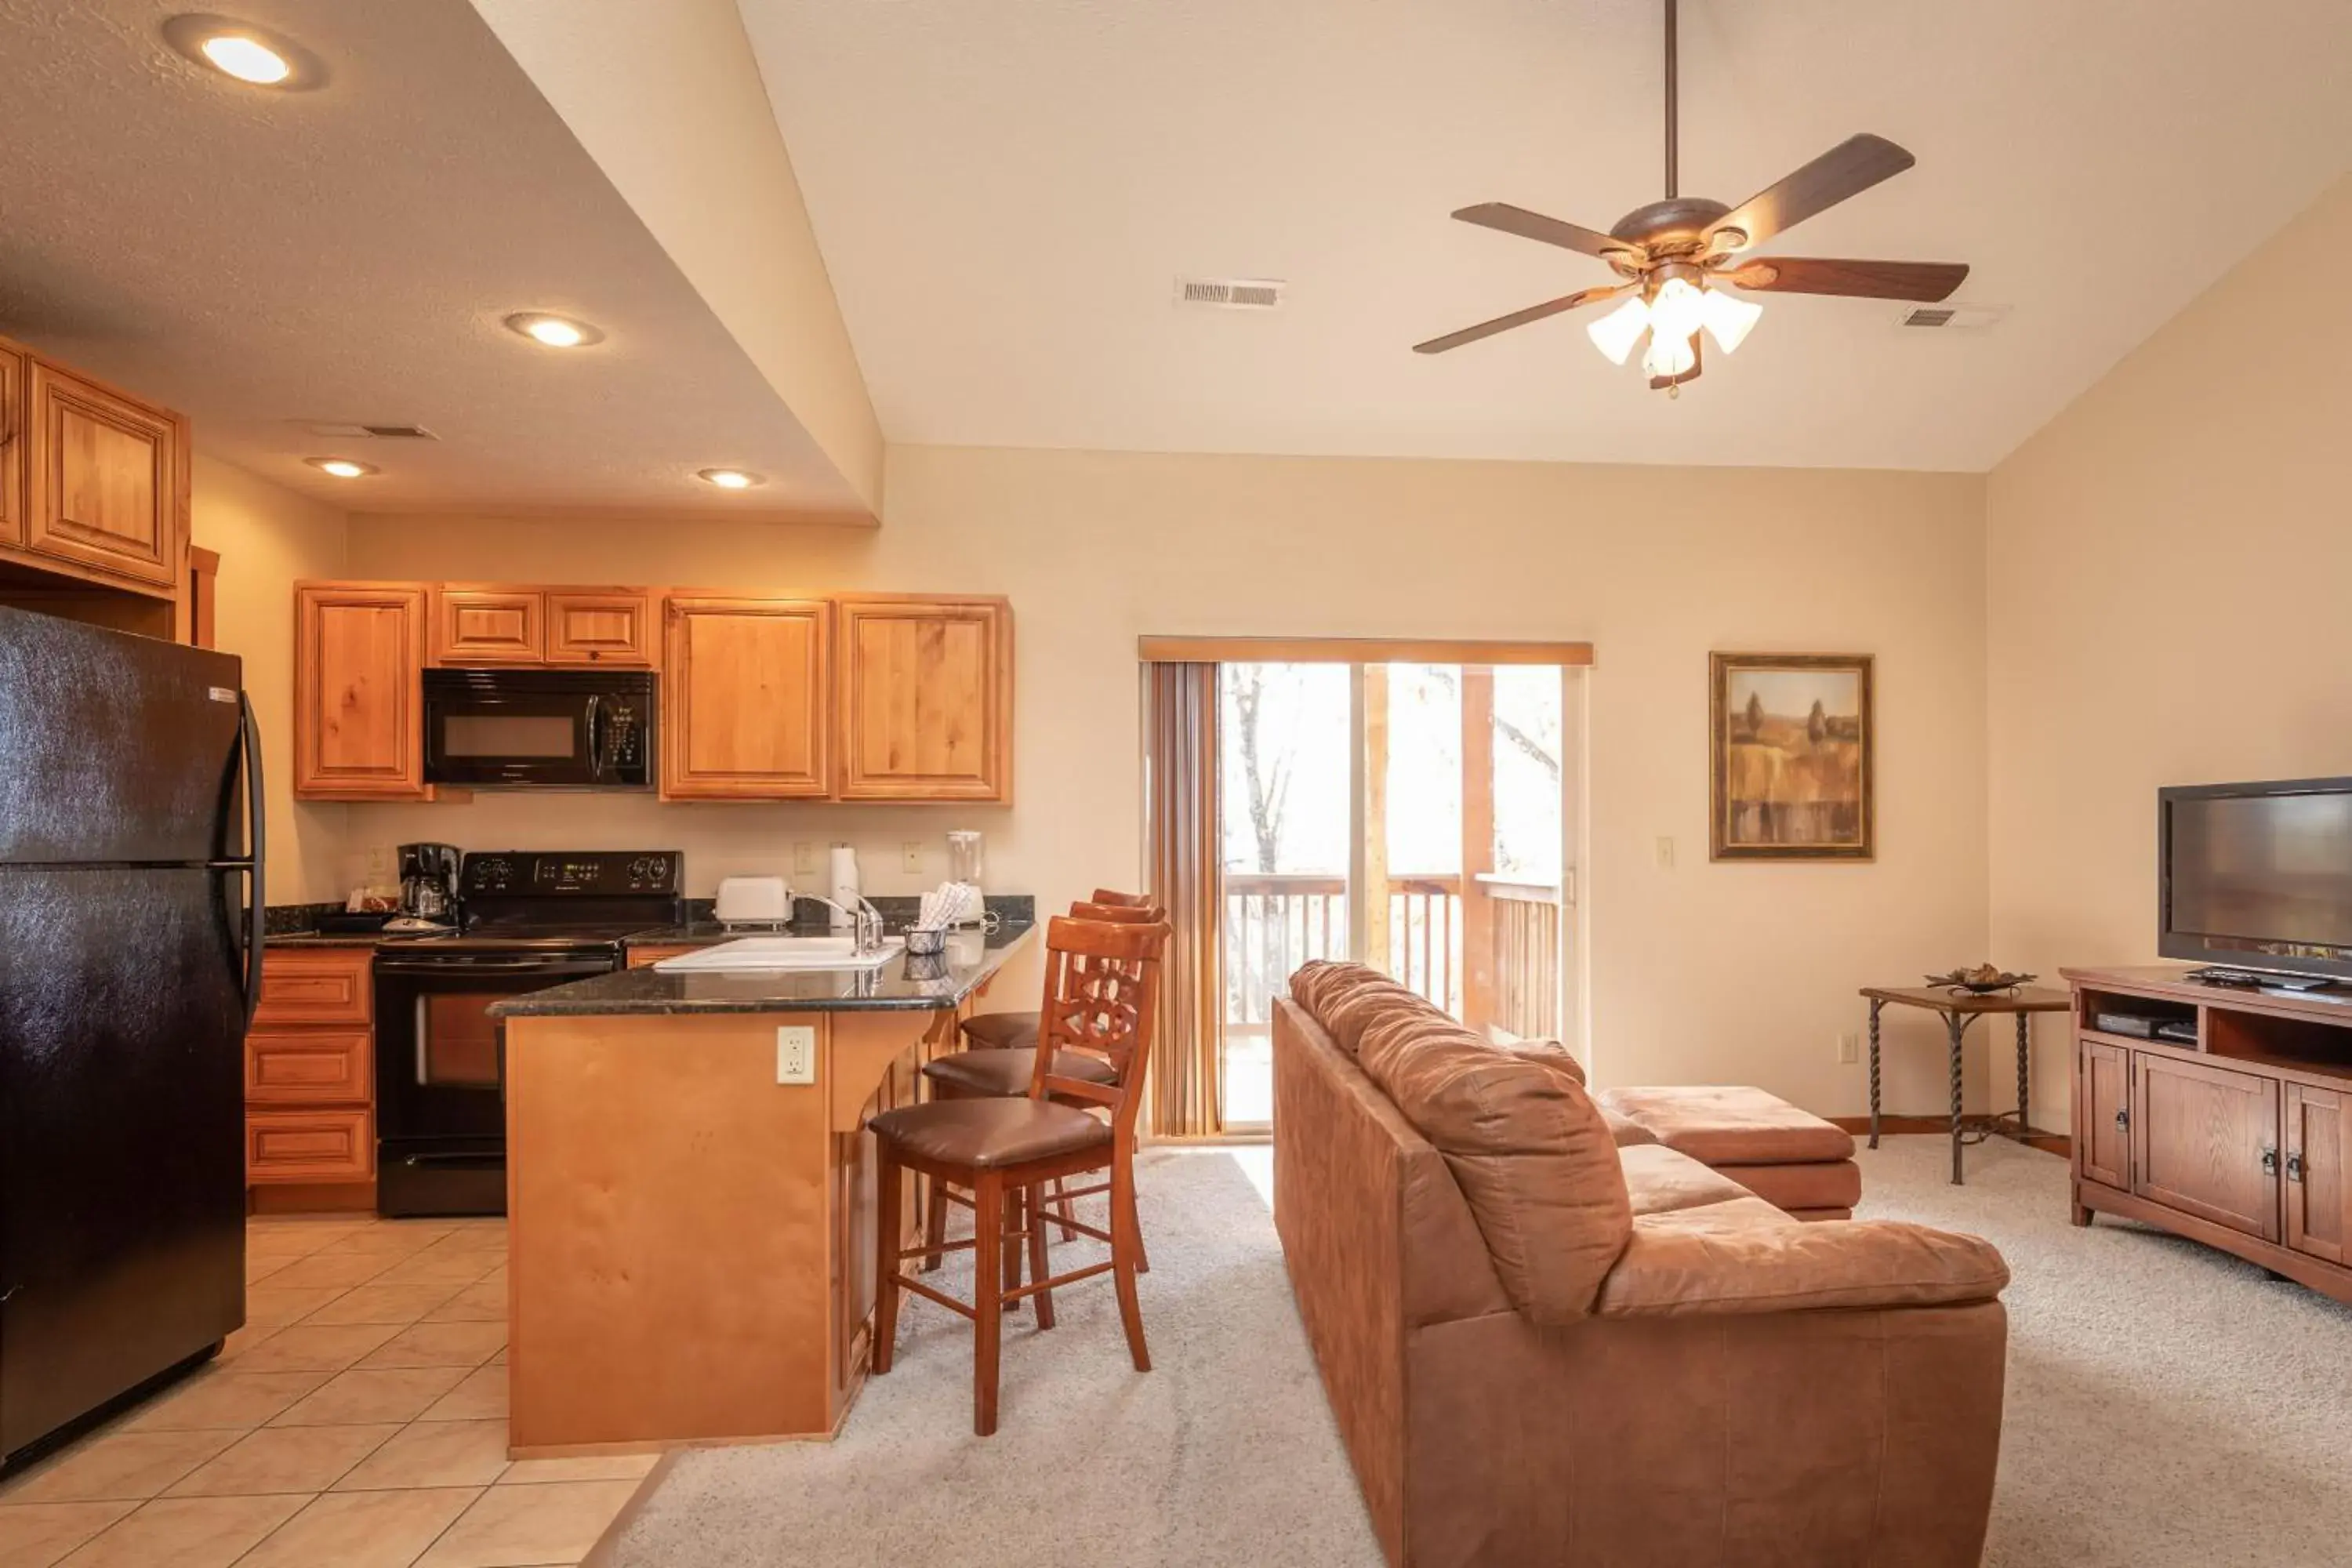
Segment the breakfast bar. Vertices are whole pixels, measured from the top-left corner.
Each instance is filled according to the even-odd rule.
[[[1030,936],[1026,924],[955,935],[942,956],[891,955],[877,966],[693,973],[643,966],[505,1000],[490,1010],[505,1023],[510,1271],[509,1451],[518,1458],[648,1450],[684,1445],[832,1436],[866,1374],[878,1233],[904,1241],[920,1235],[916,1194],[893,1216],[878,1216],[869,1116],[916,1100],[925,1061],[954,1048],[958,1019]]]

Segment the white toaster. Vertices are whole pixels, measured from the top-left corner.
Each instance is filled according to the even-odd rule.
[[[722,878],[718,887],[713,918],[724,924],[782,924],[791,920],[791,897],[784,878],[772,876],[740,876]]]

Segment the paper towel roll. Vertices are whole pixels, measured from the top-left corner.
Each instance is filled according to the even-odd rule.
[[[855,849],[847,844],[835,844],[831,850],[828,896],[842,908],[832,912],[829,924],[835,930],[847,929],[851,923],[850,917],[842,910],[854,910],[858,908],[860,897],[859,875]]]

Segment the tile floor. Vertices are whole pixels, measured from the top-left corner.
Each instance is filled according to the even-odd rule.
[[[655,1463],[652,1456],[509,1462],[506,1457],[506,1231],[502,1219],[392,1221],[341,1216],[257,1218],[248,1222],[248,1322],[209,1366],[0,1485],[0,1568],[540,1568],[580,1563]]]

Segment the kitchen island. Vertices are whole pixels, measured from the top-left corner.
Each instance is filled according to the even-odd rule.
[[[878,1216],[869,1116],[919,1099],[923,1062],[954,1048],[957,1022],[1029,937],[1031,927],[1009,925],[990,936],[958,935],[942,960],[893,955],[878,968],[693,973],[636,968],[504,1000],[488,1009],[505,1024],[509,1186],[510,1454],[521,1458],[834,1434],[863,1383],[870,1345],[877,1236],[902,1246],[920,1234],[914,1194],[896,1216]]]

